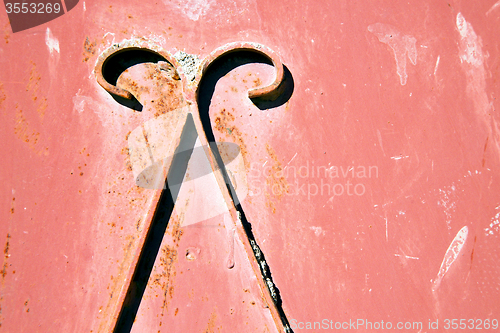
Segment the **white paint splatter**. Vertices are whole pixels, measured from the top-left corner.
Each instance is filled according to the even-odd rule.
[[[436,291],[445,275],[448,271],[451,266],[456,260],[462,249],[467,239],[468,235],[468,227],[464,226],[457,234],[452,241],[445,254],[436,278],[432,283],[432,291]]]
[[[446,222],[448,230],[452,229],[451,225],[452,215],[455,211],[457,207],[456,202],[458,200],[458,196],[456,192],[456,187],[453,183],[453,185],[445,187],[442,189],[437,189],[441,197],[437,203],[437,205],[443,207],[446,218]]]
[[[407,155],[403,156],[402,154],[398,156],[389,157],[394,160],[399,160],[404,158],[408,158],[409,156]]]
[[[416,65],[417,59],[416,38],[409,35],[404,35],[397,30],[394,26],[380,23],[376,23],[368,26],[368,31],[376,35],[379,41],[390,46],[394,53],[397,69],[397,73],[399,76],[401,85],[405,85],[407,81],[408,76],[406,72],[406,54],[413,65]]]
[[[309,229],[314,231],[315,235],[319,237],[321,235],[325,235],[325,232],[321,227],[311,226]]]
[[[460,59],[462,62],[466,62],[476,67],[479,67],[483,65],[483,61],[484,59],[482,51],[482,43],[474,31],[471,24],[467,22],[461,13],[457,14],[456,22],[457,28],[461,36],[461,42]]]
[[[197,21],[201,17],[205,15],[211,6],[214,1],[212,0],[189,0],[181,2],[176,6],[182,11],[182,13],[192,20]]]
[[[88,108],[89,107],[93,109],[97,107],[98,107],[97,102],[94,101],[91,97],[85,96],[80,95],[80,90],[75,97],[72,98],[73,102],[73,110],[79,112],[77,113],[82,113],[84,112],[86,107]]]
[[[456,17],[456,25],[460,36],[459,47],[459,57],[466,77],[467,85],[466,91],[469,98],[472,100],[476,114],[483,123],[486,128],[486,136],[493,139],[493,145],[496,149],[498,158],[500,158],[500,143],[498,139],[500,136],[500,127],[495,118],[492,116],[494,109],[492,102],[490,102],[486,88],[486,78],[488,75],[485,68],[485,60],[487,57],[482,49],[482,40],[475,32],[471,24],[467,22],[462,14],[458,13]]]
[[[45,42],[48,48],[51,55],[53,55],[54,50],[55,51],[60,54],[59,43],[58,39],[54,37],[50,29],[50,28],[47,27],[46,33],[45,36]]]
[[[490,220],[492,221],[487,228],[484,229],[486,233],[486,236],[493,235],[496,233],[500,233],[500,211],[495,214],[495,216]],[[500,209],[500,205],[495,208],[497,210],[499,210]]]

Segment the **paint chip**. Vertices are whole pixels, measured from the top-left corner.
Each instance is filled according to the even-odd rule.
[[[416,65],[417,59],[416,38],[409,35],[404,35],[397,30],[397,28],[391,25],[380,23],[376,23],[368,26],[368,31],[376,35],[379,41],[390,46],[394,53],[397,69],[397,73],[399,76],[401,85],[405,85],[407,81],[408,76],[406,72],[406,54],[413,65]]]
[[[463,247],[467,239],[468,235],[468,227],[464,226],[457,234],[451,243],[446,252],[442,262],[436,278],[432,283],[432,291],[436,291],[444,277],[453,263],[455,262]]]
[[[54,37],[50,29],[50,28],[47,27],[46,33],[45,36],[45,42],[48,48],[51,55],[52,55],[55,50],[58,53],[60,53],[59,44],[58,39]]]

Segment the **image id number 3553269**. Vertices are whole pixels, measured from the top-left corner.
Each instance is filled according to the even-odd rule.
[[[26,2],[20,3],[9,3],[5,3],[6,11],[8,14],[12,13],[16,14],[23,13],[27,14],[28,13],[34,14],[36,13],[41,14],[45,14],[58,13],[61,11],[61,7],[60,3],[56,2],[52,4],[51,2],[45,3],[24,3]]]
[[[444,329],[458,330],[456,329],[464,330],[466,329],[471,330],[494,329],[498,329],[499,325],[497,319],[444,319]]]

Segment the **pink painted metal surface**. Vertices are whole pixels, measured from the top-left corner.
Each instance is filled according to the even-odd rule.
[[[500,148],[498,101],[500,5],[493,0],[480,2],[386,1],[375,3],[332,2],[200,1],[179,2],[80,2],[69,12],[44,24],[12,34],[6,12],[0,10],[0,124],[1,150],[0,235],[4,250],[0,287],[0,330],[7,332],[112,332],[149,224],[154,218],[161,191],[138,186],[131,152],[133,131],[165,118],[145,106],[142,113],[120,103],[99,85],[95,69],[99,56],[115,44],[128,40],[165,53],[179,70],[184,99],[171,102],[178,83],[164,98],[173,109],[185,107],[187,99],[208,113],[215,142],[238,145],[240,154],[225,165],[257,244],[264,255],[273,286],[279,290],[279,303],[293,332],[353,329],[362,332],[402,328],[414,332],[474,331],[480,328],[492,331],[500,316],[499,240],[500,234]],[[266,279],[254,267],[260,262],[238,226],[237,212],[228,210],[228,197],[221,192],[219,171],[203,173],[214,166],[207,159],[191,157],[132,328],[133,332],[282,332]],[[203,59],[214,59],[225,51],[220,47],[240,40],[274,50],[270,63],[240,63],[235,56],[206,67]],[[275,59],[282,61],[289,88],[273,101],[250,100],[248,92],[277,81]],[[232,64],[240,65],[216,78],[212,92],[196,90],[207,73]],[[202,141],[197,141],[195,149],[206,150]]]

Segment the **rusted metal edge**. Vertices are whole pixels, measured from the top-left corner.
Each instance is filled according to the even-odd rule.
[[[145,243],[152,229],[154,219],[160,209],[159,203],[163,194],[166,184],[164,188],[160,188],[155,190],[148,203],[147,211],[143,218],[143,228],[133,244],[134,248],[129,256],[124,259],[123,266],[127,267],[125,276],[122,278],[122,282],[118,290],[113,291],[119,293],[115,300],[110,300],[103,314],[104,318],[99,327],[98,332],[109,333],[116,332],[119,319],[131,284],[137,269],[139,261],[145,248]],[[186,121],[179,121],[173,132],[179,134],[173,136],[177,139],[171,146],[178,147],[183,138],[181,134],[184,130],[186,126]],[[165,182],[172,166],[172,161],[163,165],[162,174],[164,175],[163,179]],[[185,119],[190,112],[186,112]]]
[[[199,134],[201,143],[210,162],[214,175],[223,195],[224,200],[229,211],[233,222],[244,248],[253,271],[256,277],[261,292],[261,296],[269,309],[277,329],[281,332],[291,332],[286,316],[281,306],[281,300],[276,292],[277,288],[273,282],[268,268],[265,273],[262,264],[268,266],[260,249],[254,239],[253,234],[244,227],[241,217],[241,213],[236,206],[228,180],[224,165],[218,165],[220,161],[219,154],[216,146],[212,147],[209,143],[200,118],[195,116],[195,125]],[[247,51],[256,52],[268,58],[276,69],[276,77],[273,83],[267,86],[249,90],[249,98],[269,97],[270,95],[279,94],[279,88],[284,76],[284,70],[282,62],[274,52],[265,46],[256,43],[244,42],[236,42],[227,44],[213,52],[207,57],[203,61],[195,81],[196,85],[196,104],[198,104],[200,83],[203,76],[214,62],[222,56],[241,51]]]
[[[103,74],[103,70],[107,63],[112,60],[113,57],[121,53],[134,50],[140,50],[158,55],[162,57],[173,66],[181,77],[182,82],[186,81],[182,68],[176,59],[168,52],[156,45],[151,43],[144,39],[133,39],[131,40],[125,40],[119,43],[113,45],[107,49],[99,56],[94,70],[97,81],[103,88],[111,94],[128,99],[133,99],[133,95],[125,89],[120,88],[113,84],[107,81]]]
[[[252,42],[232,42],[234,43],[229,43],[217,49],[204,59],[201,65],[197,76],[195,80],[197,85],[196,98],[198,95],[198,90],[200,86],[199,84],[203,75],[217,59],[227,54],[245,51],[255,52],[265,57],[271,61],[276,71],[276,76],[274,82],[267,86],[255,88],[248,91],[249,98],[272,98],[277,93],[279,93],[278,89],[284,78],[284,68],[280,59],[274,51],[263,45]]]
[[[149,202],[149,206],[146,214],[142,220],[144,224],[142,231],[136,239],[135,243],[131,244],[136,248],[131,251],[132,255],[125,259],[124,266],[129,268],[125,270],[127,274],[122,278],[122,282],[117,291],[118,295],[114,301],[112,295],[102,314],[103,318],[98,327],[98,332],[103,333],[112,333],[116,327],[127,293],[129,284],[130,284],[133,278],[137,264],[144,246],[145,241],[151,228],[151,224],[157,210],[157,204],[160,199],[163,190],[155,190],[153,196]]]
[[[114,295],[118,294],[115,299],[111,297],[102,314],[103,318],[98,328],[98,332],[107,333],[113,332],[116,326],[126,298],[129,285],[133,278],[137,264],[143,250],[145,241],[150,231],[154,217],[158,209],[158,203],[161,197],[163,190],[159,189],[154,191],[153,195],[148,203],[147,211],[142,220],[144,226],[140,234],[135,240],[131,253],[123,262],[124,267],[128,267],[122,281],[123,281],[117,290],[113,290]],[[142,50],[159,55],[174,66],[181,78],[181,80],[185,80],[181,67],[173,56],[159,47],[143,39],[136,39],[134,40],[126,40],[120,43],[112,45],[101,54],[97,60],[94,72],[98,83],[107,91],[111,94],[128,99],[132,99],[133,95],[129,92],[107,82],[103,75],[103,69],[109,59],[114,56],[122,52],[133,50]],[[165,175],[169,171],[165,169],[164,171]],[[178,141],[182,140],[179,135]]]
[[[261,262],[257,258],[263,258],[262,253],[259,257],[257,253],[260,249],[254,240],[250,240],[253,236],[249,237],[248,233],[242,223],[240,212],[235,205],[233,197],[230,192],[232,191],[227,184],[224,166],[219,167],[217,162],[219,153],[214,151],[216,147],[212,148],[208,143],[206,135],[203,130],[203,126],[199,117],[194,117],[195,123],[198,133],[202,132],[204,134],[199,136],[202,145],[209,160],[215,177],[223,196],[225,203],[243,246],[257,281],[264,302],[269,309],[276,327],[279,332],[291,332],[288,321],[279,304],[280,300],[274,298],[271,294],[271,284],[273,289],[277,288],[271,280],[270,274],[264,274],[261,268]]]

